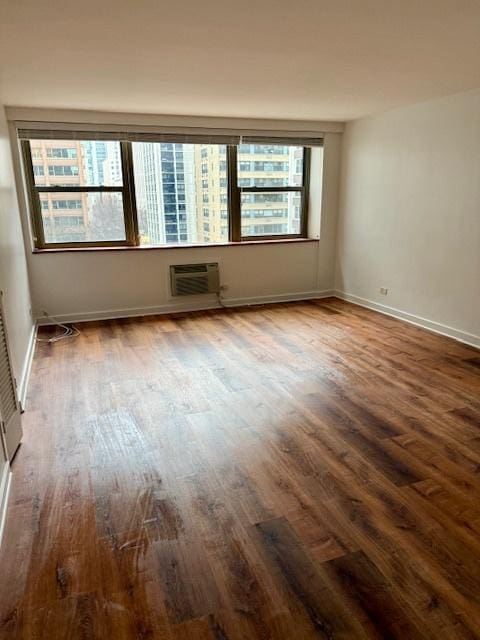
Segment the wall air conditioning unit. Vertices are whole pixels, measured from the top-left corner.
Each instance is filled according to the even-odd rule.
[[[209,293],[219,293],[220,289],[218,263],[202,263],[200,264],[172,265],[170,268],[171,286],[172,296],[176,296],[195,295]]]

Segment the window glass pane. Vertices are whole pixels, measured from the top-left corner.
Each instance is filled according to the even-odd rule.
[[[242,144],[238,146],[238,186],[243,187],[266,187],[301,186],[303,178],[303,147],[270,145]]]
[[[300,234],[301,192],[279,192],[277,193],[241,193],[241,230],[242,236]]]
[[[139,231],[141,245],[181,244],[228,241],[228,224],[225,220],[226,214],[227,181],[226,170],[226,147],[222,145],[201,145],[174,143],[146,143],[140,142],[132,144],[133,150],[134,172]]]
[[[117,192],[97,193],[71,192],[73,193],[40,193],[40,199],[45,241],[47,243],[95,242],[104,241],[122,241],[126,240],[124,220],[122,194]]]
[[[122,170],[120,148],[120,142],[114,141],[30,140],[35,182],[36,186],[122,186]]]

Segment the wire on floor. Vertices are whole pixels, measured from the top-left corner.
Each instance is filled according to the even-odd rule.
[[[228,306],[224,304],[223,299],[223,297],[220,291],[218,292],[216,292],[217,300],[219,305],[223,308],[228,308]]]
[[[52,322],[51,323],[63,329],[64,331],[63,333],[55,335],[49,338],[43,338],[37,337],[38,342],[50,343],[54,343],[67,338],[71,338],[76,337],[80,335],[80,331],[73,325],[69,326],[62,323],[57,320],[53,317],[49,316],[44,310],[43,312],[43,316]]]

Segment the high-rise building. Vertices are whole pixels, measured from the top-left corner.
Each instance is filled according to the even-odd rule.
[[[109,184],[105,181],[104,170],[104,163],[107,157],[107,142],[97,141],[85,141],[82,145],[83,150],[85,173],[89,185],[96,185]]]
[[[105,142],[101,144],[102,153],[97,155],[97,174],[102,177],[103,182],[92,184],[103,184],[111,186],[115,186],[122,185],[123,180],[122,171],[122,167],[120,147],[117,142]],[[103,149],[105,150],[103,154]]]
[[[136,198],[141,244],[187,243],[196,241],[196,214],[194,145],[177,143],[133,143]]]
[[[195,145],[196,209],[196,228],[197,242],[228,242],[228,221],[226,147],[222,145]]]

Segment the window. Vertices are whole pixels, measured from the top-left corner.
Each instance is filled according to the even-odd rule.
[[[48,170],[49,176],[78,176],[78,166],[72,165],[74,166],[64,165],[49,165]]]
[[[227,153],[225,145],[142,142],[132,142],[133,173],[140,246],[170,244],[193,244],[206,241],[203,231],[209,219],[221,219],[220,204],[216,200],[211,185],[214,179],[217,184],[220,179],[227,181],[226,157]],[[208,237],[208,241],[214,243],[229,242],[228,234],[219,229],[215,232],[211,232]],[[173,215],[167,222],[165,216],[166,206]],[[207,162],[203,159],[207,156],[215,161]],[[221,191],[226,195],[227,190],[225,186]]]
[[[31,187],[31,202],[34,220],[35,244],[37,248],[45,248],[82,245],[97,246],[114,246],[131,244],[133,226],[131,221],[128,195],[123,186],[121,151],[120,142],[31,140],[22,142],[27,173]],[[32,155],[48,166],[48,172],[40,171],[31,162]],[[58,163],[52,164],[52,158],[58,159]],[[65,211],[71,211],[72,215],[66,215]]]
[[[77,149],[72,147],[68,148],[48,147],[47,150],[47,158],[77,158]]]
[[[305,214],[308,182],[306,170],[308,166],[308,155],[306,149],[297,146],[255,145],[242,145],[238,146],[238,184],[240,188],[241,234],[242,238],[261,236],[267,237],[285,236],[292,237],[306,235],[306,218]],[[265,218],[263,225],[251,225],[252,219]]]
[[[78,199],[73,199],[71,200],[53,200],[52,205],[53,209],[82,209],[82,200]],[[48,201],[45,203],[48,205]]]
[[[36,248],[95,246],[153,246],[185,244],[239,242],[243,240],[306,237],[309,149],[288,144],[222,144],[175,142],[132,142],[121,140],[80,140],[22,139],[23,156],[29,186]]]

